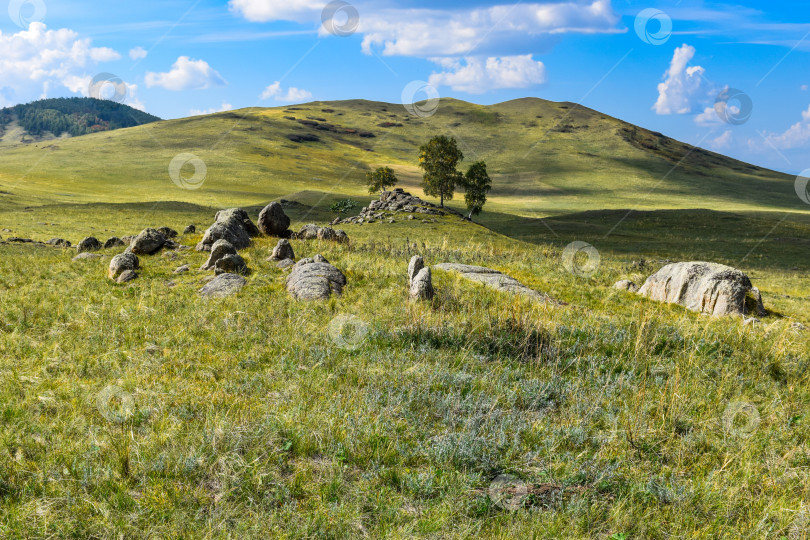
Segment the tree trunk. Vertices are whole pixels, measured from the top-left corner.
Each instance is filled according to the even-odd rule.
[[[444,192],[442,189],[440,192],[440,207],[443,208]]]

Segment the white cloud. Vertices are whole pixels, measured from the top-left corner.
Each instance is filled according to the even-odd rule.
[[[700,66],[688,66],[689,62],[693,59],[696,51],[694,47],[685,44],[681,47],[676,49],[669,68],[664,77],[664,81],[658,85],[659,96],[653,108],[658,115],[682,114],[692,113],[698,102],[705,100],[706,92],[703,77],[705,70]],[[705,115],[706,111],[701,115]]]
[[[143,47],[137,46],[139,47],[132,48],[129,52],[129,56],[133,61],[140,60],[146,57],[148,53]]]
[[[45,24],[34,21],[27,29],[14,34],[5,34],[0,31],[0,107],[46,97],[56,88],[63,87],[75,93],[86,93],[88,84],[92,76],[97,70],[97,63],[118,59],[120,55],[112,49],[92,47],[92,39],[79,37],[78,33],[68,29],[48,30]]]
[[[810,107],[805,111],[801,111],[802,121],[796,123],[781,134],[767,133],[763,135],[767,145],[782,150],[801,148],[806,148],[810,146]],[[753,149],[760,149],[761,145],[757,145],[757,141],[751,140],[748,146]]]
[[[733,135],[731,130],[726,130],[724,133],[710,142],[710,146],[717,149],[722,149],[729,148],[733,140]]]
[[[277,101],[284,102],[300,102],[308,100],[312,98],[311,92],[293,87],[289,87],[286,93],[282,92],[280,81],[277,81],[265,88],[260,97],[263,100],[273,98]]]
[[[363,35],[362,47],[364,52],[371,54],[374,48],[381,47],[383,55],[400,55],[425,57],[439,55],[445,56],[478,54],[497,44],[512,44],[516,33],[530,36],[551,35],[569,33],[613,33],[626,31],[615,27],[621,19],[612,9],[610,0],[569,0],[555,2],[499,5],[481,8],[439,9],[374,9],[370,3],[360,8],[358,33]],[[324,0],[229,0],[229,7],[235,13],[252,22],[267,22],[276,20],[321,23],[321,12],[325,4]],[[321,35],[326,35],[325,29],[320,28]]]
[[[164,73],[147,72],[145,81],[148,88],[156,86],[172,91],[199,90],[227,84],[218,72],[213,69],[203,60],[193,60],[186,56],[181,56],[173,65],[171,71]]]
[[[808,89],[808,85],[805,84],[800,87],[800,89],[803,91],[807,91]]]
[[[188,112],[191,116],[195,116],[211,114],[219,112],[229,111],[233,109],[232,105],[228,103],[223,103],[218,109],[216,107],[204,110],[196,109],[192,109]]]
[[[481,58],[477,57],[468,57],[461,60],[443,58],[431,60],[448,70],[431,74],[428,81],[433,87],[444,86],[450,86],[453,90],[476,94],[496,89],[509,88],[524,88],[545,82],[546,78],[545,67],[542,62],[536,61],[529,55]]]

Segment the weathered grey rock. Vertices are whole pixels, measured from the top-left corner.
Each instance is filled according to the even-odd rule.
[[[281,261],[286,259],[290,259],[294,260],[295,258],[294,252],[292,247],[287,239],[280,239],[278,243],[273,250],[271,255],[268,261]]]
[[[235,274],[248,275],[248,268],[246,263],[242,257],[238,254],[227,254],[216,261],[214,268],[217,275],[224,274]]]
[[[190,224],[184,229],[183,234],[192,234],[196,233],[196,226],[192,224]]]
[[[57,247],[67,248],[71,247],[71,242],[68,241],[61,238],[52,238],[46,243],[49,245]]]
[[[484,267],[452,263],[445,263],[434,265],[433,268],[445,271],[458,273],[464,278],[481,283],[497,290],[511,293],[546,302],[550,302],[558,304],[563,304],[549,296],[534,290],[522,284],[517,280],[498,271]]]
[[[258,219],[258,227],[261,233],[272,236],[285,236],[289,234],[288,231],[290,224],[290,219],[284,211],[282,205],[277,202],[272,202],[265,207],[260,213]]]
[[[347,243],[349,239],[348,235],[342,230],[336,230],[329,227],[320,227],[314,224],[308,224],[303,226],[299,232],[292,234],[292,238],[303,240],[314,240],[316,239],[341,243]]]
[[[148,228],[144,230],[133,239],[130,245],[130,250],[137,255],[150,255],[155,253],[161,249],[166,244],[167,240],[165,236],[157,230],[152,228]]]
[[[633,282],[629,280],[620,280],[614,284],[613,288],[618,290],[622,290],[632,292],[638,292],[638,286]]]
[[[251,238],[259,234],[258,230],[244,210],[237,208],[218,211],[215,217],[215,222],[205,233],[202,240],[196,246],[197,251],[210,251],[212,246],[217,240],[222,239],[226,240],[237,249],[244,249],[250,245]]]
[[[329,264],[329,262],[326,258],[319,254],[317,254],[311,259],[316,263],[324,263]]]
[[[246,279],[240,275],[226,273],[218,275],[198,291],[203,297],[224,297],[233,295],[237,293],[243,288],[246,283]]]
[[[138,274],[132,270],[125,270],[119,275],[115,281],[120,284],[121,283],[125,283],[133,280],[137,278]]]
[[[130,252],[126,252],[115,256],[114,256],[110,262],[108,274],[108,278],[115,279],[124,272],[131,269],[133,271],[139,268],[140,261],[136,255]]]
[[[286,269],[295,265],[295,262],[291,259],[285,259],[281,261],[275,266],[280,269]]]
[[[758,294],[748,277],[742,271],[721,264],[702,262],[682,262],[667,265],[648,278],[638,293],[653,300],[681,305],[690,310],[715,316],[736,315],[744,315],[751,310],[760,311],[760,315],[764,314],[764,307]],[[746,305],[746,298],[751,298],[750,307]]]
[[[299,232],[294,234],[293,237],[297,239],[304,240],[313,240],[318,238],[318,232],[321,228],[314,224],[308,224],[303,226]]]
[[[98,239],[94,237],[87,237],[80,242],[77,247],[79,253],[97,251],[101,249],[102,245]]]
[[[87,252],[83,252],[72,258],[72,261],[79,261],[84,260],[101,258],[101,255],[93,253]]]
[[[136,236],[130,235],[126,236],[121,237],[121,239],[124,243],[126,245],[131,245],[132,241],[133,240],[134,240]]]
[[[169,227],[164,226],[157,229],[160,233],[164,235],[165,238],[170,239],[176,238],[179,235],[177,231]]]
[[[423,258],[415,254],[411,259],[409,263],[408,270],[408,282],[410,287],[416,275],[425,267]]]
[[[412,299],[419,300],[429,300],[433,298],[434,294],[434,290],[432,282],[431,268],[423,267],[416,274],[412,279],[410,285],[409,294]]]
[[[120,238],[116,237],[110,237],[104,244],[104,249],[109,249],[117,247],[121,247],[127,245]]]
[[[347,281],[343,273],[329,263],[311,261],[307,259],[303,259],[296,264],[286,282],[288,291],[297,300],[317,300],[328,299],[332,293],[340,295]]]
[[[190,267],[187,265],[183,265],[175,269],[173,273],[176,274],[181,274],[190,271]]]
[[[219,239],[211,246],[211,252],[207,261],[201,268],[201,270],[210,270],[215,268],[217,262],[224,257],[230,255],[237,255],[237,250],[231,243],[224,239]]]

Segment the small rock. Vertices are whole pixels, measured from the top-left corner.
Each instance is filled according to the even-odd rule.
[[[127,245],[120,238],[116,237],[110,237],[104,244],[104,249],[109,249],[117,247],[121,247]]]
[[[144,230],[132,240],[130,247],[132,252],[138,255],[150,255],[155,253],[163,247],[167,241],[166,237],[156,229],[148,228]]]
[[[295,258],[294,252],[292,247],[287,239],[280,239],[278,243],[275,247],[268,261],[281,261],[286,259],[290,259],[294,260]]]
[[[184,229],[183,234],[192,234],[196,233],[196,226],[192,224],[190,224]]]
[[[237,293],[243,288],[247,281],[244,277],[234,274],[225,273],[217,276],[203,287],[199,290],[199,294],[205,297],[224,297],[233,295]]]
[[[175,269],[173,273],[176,274],[181,274],[190,271],[190,269],[189,265],[183,265]]]
[[[227,254],[216,261],[214,268],[217,275],[224,274],[237,274],[248,275],[248,268],[246,263],[242,257],[238,254]]]
[[[119,254],[112,258],[109,266],[108,277],[114,279],[118,277],[127,270],[131,270],[133,271],[139,268],[139,258],[134,254],[126,251],[125,253]]]
[[[789,328],[799,331],[806,331],[807,327],[803,324],[798,322],[792,322]]]
[[[751,318],[744,319],[743,324],[745,326],[753,326],[760,323],[760,319],[756,318],[753,317]]]
[[[317,254],[312,258],[313,262],[318,263],[322,263],[329,264],[329,262],[326,258],[319,254]]]
[[[126,270],[120,274],[116,280],[117,283],[125,283],[133,280],[137,278],[138,276],[134,271],[130,270]]]
[[[68,241],[61,238],[52,238],[46,243],[51,246],[67,248],[71,247],[71,243]]]
[[[290,267],[295,265],[295,262],[291,259],[285,259],[281,261],[275,266],[280,269],[286,269]]]
[[[93,253],[85,252],[84,252],[72,258],[72,261],[77,261],[91,259],[101,258],[101,255]]]
[[[79,253],[91,252],[100,250],[102,247],[102,245],[98,239],[94,237],[87,237],[80,242],[77,247]]]
[[[157,229],[165,238],[170,239],[176,238],[179,235],[177,231],[171,228],[167,227],[161,227]]]
[[[214,269],[218,260],[228,255],[237,255],[237,250],[231,243],[224,239],[219,239],[211,246],[211,253],[206,263],[200,268],[203,270],[209,270]]]
[[[614,289],[627,291],[632,292],[638,292],[638,286],[633,282],[629,280],[620,280],[613,285]]]
[[[413,277],[410,285],[409,294],[412,299],[419,300],[429,300],[433,298],[434,294],[431,272],[430,268],[424,267]]]

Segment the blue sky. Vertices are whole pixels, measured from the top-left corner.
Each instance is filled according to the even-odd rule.
[[[747,161],[794,174],[810,167],[810,6],[805,2],[741,2],[597,0],[503,2],[351,1],[323,22],[325,0],[142,0],[136,3],[53,0],[10,0],[7,13],[0,12],[0,107],[45,97],[88,95],[100,91],[102,97],[113,97],[113,85],[91,87],[92,78],[104,72],[118,77],[124,102],[167,119],[249,106],[274,106],[295,102],[360,98],[400,103],[408,83],[424,80],[441,96],[488,104],[526,96],[574,102],[682,140]]]

